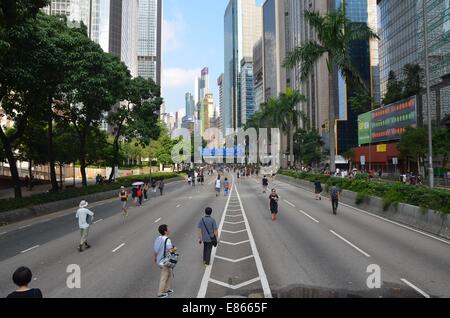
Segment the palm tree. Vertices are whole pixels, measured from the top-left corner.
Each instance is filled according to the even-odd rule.
[[[369,40],[379,37],[365,24],[357,23],[353,23],[346,17],[345,6],[345,1],[343,1],[340,9],[329,13],[323,16],[319,12],[305,11],[304,15],[305,19],[314,30],[318,40],[312,40],[288,53],[284,65],[289,68],[293,68],[299,65],[301,73],[302,80],[307,80],[311,74],[315,65],[323,56],[327,56],[327,64],[330,82],[332,81],[335,66],[346,79],[348,83],[361,87],[370,94],[366,84],[356,69],[352,64],[349,52],[349,45],[352,41],[361,40]],[[329,91],[330,101],[329,113],[330,157],[330,168],[333,172],[335,169],[335,117],[334,101],[332,88],[331,86]]]

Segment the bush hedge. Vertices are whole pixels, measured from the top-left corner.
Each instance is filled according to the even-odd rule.
[[[360,175],[353,179],[332,177],[319,174],[300,172],[285,170],[279,174],[314,182],[318,179],[324,184],[327,192],[332,183],[335,183],[338,188],[352,191],[357,193],[357,204],[364,202],[370,196],[374,196],[382,198],[384,203],[384,209],[386,210],[392,205],[398,205],[398,203],[404,203],[420,207],[424,209],[430,209],[446,215],[450,215],[450,191],[445,189],[433,189],[423,186],[416,186],[406,185],[399,182],[386,182],[375,180],[370,180],[365,176]]]
[[[116,182],[108,184],[95,185],[79,188],[68,188],[63,191],[56,193],[42,193],[20,199],[4,199],[0,200],[0,212],[2,212],[44,204],[88,195],[120,189],[121,186],[130,187],[134,182],[143,181],[150,179],[150,177],[158,179],[169,179],[182,176],[181,174],[173,173],[152,173],[152,175],[138,175],[118,178]]]

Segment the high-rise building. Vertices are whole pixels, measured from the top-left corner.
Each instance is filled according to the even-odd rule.
[[[207,93],[203,99],[202,105],[201,105],[200,109],[200,114],[201,124],[200,128],[202,133],[207,129],[211,128],[214,123],[215,109],[214,103],[213,94]]]
[[[237,128],[242,126],[241,114],[240,91],[240,83],[239,79],[241,70],[241,62],[244,57],[253,57],[253,48],[257,40],[261,37],[262,27],[262,12],[261,8],[257,6],[255,0],[230,0],[225,12],[224,21],[224,68],[223,91],[224,96],[223,127],[224,130],[231,128]]]
[[[253,50],[253,63],[254,85],[254,92],[255,108],[255,112],[259,110],[261,104],[265,102],[264,93],[264,73],[263,66],[264,68],[263,57],[263,42],[261,37],[256,43]]]
[[[378,0],[380,35],[381,40],[379,44],[380,66],[381,96],[386,95],[389,72],[393,70],[401,81],[403,78],[402,69],[407,64],[418,64],[425,70],[424,40],[422,0],[410,1]],[[428,13],[426,19],[428,27],[428,42],[431,88],[431,120],[438,123],[450,112],[450,0],[425,0]],[[419,98],[417,105],[418,109],[418,124],[422,125],[428,121],[427,110],[426,91]]]
[[[217,84],[219,88],[219,109],[218,124],[218,128],[221,129],[222,133],[225,134],[223,122],[224,110],[224,95],[223,86],[224,74],[222,73],[217,80]]]
[[[146,79],[153,79],[159,86],[161,83],[161,45],[162,23],[162,0],[139,0],[138,15],[138,75]]]
[[[358,140],[357,136],[358,126],[358,117],[361,113],[352,108],[350,100],[352,96],[356,93],[353,87],[347,85],[346,80],[341,74],[335,72],[333,85],[334,89],[334,104],[338,107],[336,111],[337,116],[336,135],[336,153],[341,154],[348,150],[358,146]],[[370,41],[352,41],[349,46],[349,53],[351,61],[368,87],[372,88],[373,65],[376,68],[378,64],[374,56],[371,56]],[[373,9],[373,3],[377,0],[346,0],[346,17],[354,24],[358,24],[370,26],[370,22],[376,20],[377,11]],[[341,6],[341,0],[335,0],[335,5],[334,9],[339,9]]]
[[[200,100],[203,100],[204,99],[206,95],[210,93],[209,84],[209,71],[208,67],[206,67],[201,71],[201,75],[199,85],[199,96]]]
[[[194,116],[195,106],[194,98],[191,93],[186,93],[185,96],[185,104],[186,116]]]
[[[122,60],[128,67],[133,78],[138,76],[138,63],[137,59],[138,39],[138,18],[139,0],[126,0],[122,2],[122,34],[121,57]]]
[[[254,79],[253,62],[252,58],[244,57],[241,62],[240,84],[240,88],[241,98],[240,96],[241,104],[241,121],[242,125],[246,125],[247,121],[251,119],[255,112],[255,88]]]

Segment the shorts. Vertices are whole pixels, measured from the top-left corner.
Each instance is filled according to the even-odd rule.
[[[125,209],[127,208],[128,202],[129,201],[122,201],[122,208]]]

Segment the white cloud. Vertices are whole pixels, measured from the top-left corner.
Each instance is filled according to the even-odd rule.
[[[162,43],[163,47],[163,52],[172,52],[180,49],[183,45],[182,39],[185,39],[184,34],[187,27],[183,16],[180,12],[176,12],[172,20],[163,19]]]
[[[162,74],[162,90],[171,89],[183,88],[191,85],[193,89],[195,78],[200,75],[201,69],[193,69],[171,68],[166,68],[168,69],[163,69]]]

